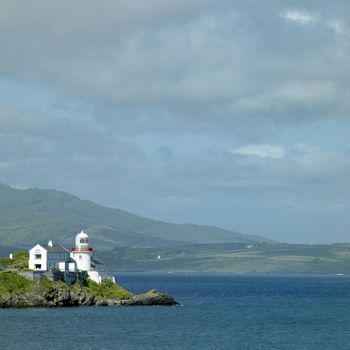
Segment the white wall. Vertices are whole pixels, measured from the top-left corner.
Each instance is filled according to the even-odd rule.
[[[90,271],[91,269],[91,257],[89,252],[73,252],[73,258],[77,263],[77,269],[81,271]]]
[[[29,268],[34,270],[45,271],[47,270],[47,251],[40,245],[38,244],[32,248],[29,252]],[[34,256],[39,255],[41,254],[41,258],[39,259]],[[41,267],[36,269],[36,265],[41,265]]]
[[[68,262],[62,261],[59,262],[59,267],[58,267],[60,271],[67,271],[68,269]]]
[[[99,284],[100,282],[101,284],[101,277],[98,271],[88,271],[88,275],[90,279]]]
[[[72,272],[77,272],[77,264],[74,262],[70,262],[69,265],[69,271]]]

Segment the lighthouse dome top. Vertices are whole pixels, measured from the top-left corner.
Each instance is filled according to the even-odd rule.
[[[76,235],[75,244],[76,248],[88,248],[89,244],[89,239],[87,234],[82,230],[79,234]]]
[[[88,238],[88,235],[82,230],[79,234],[78,233],[76,237],[79,238]]]

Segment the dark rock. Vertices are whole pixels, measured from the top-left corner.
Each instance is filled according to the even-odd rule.
[[[127,300],[120,301],[120,305],[127,306],[175,306],[179,305],[172,297],[164,293],[157,291],[153,289],[146,293],[139,295],[134,296]]]
[[[88,306],[95,305],[95,300],[94,296],[90,295],[88,295],[80,286],[75,292],[71,291],[71,300],[74,306]]]
[[[98,306],[109,306],[108,300],[102,299],[98,300],[96,300],[95,305]]]

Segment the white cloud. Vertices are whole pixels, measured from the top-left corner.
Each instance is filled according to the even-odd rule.
[[[323,26],[327,27],[334,31],[336,34],[340,34],[344,33],[345,29],[344,23],[340,19],[334,18],[336,19],[330,19],[323,15],[317,14],[312,14],[308,12],[304,11],[294,10],[289,10],[279,13],[280,16],[285,19],[303,24],[316,23]]]
[[[331,20],[333,21],[328,21],[327,20],[326,25],[332,29],[333,29],[336,34],[340,34],[344,33],[345,29],[344,25],[341,21],[337,20]]]
[[[285,106],[289,105],[294,109],[298,108],[308,110],[312,109],[315,110],[318,108],[324,111],[334,101],[336,97],[334,84],[331,82],[315,80],[317,81],[307,81],[299,82],[289,81],[286,85],[281,85],[269,91],[249,96],[245,96],[232,102],[230,106],[232,111],[265,114],[279,113],[284,110]]]
[[[260,144],[261,145],[256,144],[253,144],[238,148],[232,151],[232,153],[244,156],[255,156],[265,158],[270,158],[277,159],[281,158],[285,156],[287,152],[285,147],[283,146],[278,145]]]
[[[280,12],[280,16],[288,20],[294,21],[305,24],[313,21],[315,17],[315,15],[311,15],[310,13],[302,11],[294,10],[288,10],[281,13]]]
[[[306,179],[311,177],[318,180],[322,179],[326,181],[327,176],[335,176],[339,179],[349,172],[350,166],[350,159],[348,155],[332,151],[324,151],[319,149],[312,145],[305,143],[299,143],[289,148],[282,145],[260,144],[250,144],[230,151],[231,154],[253,159],[260,158],[283,161],[283,168],[278,170],[281,164],[279,161],[275,166],[273,162],[257,162],[241,163],[260,167],[263,172],[270,172],[271,178],[277,179],[279,175],[281,180],[288,182],[292,179],[299,181],[301,178]]]

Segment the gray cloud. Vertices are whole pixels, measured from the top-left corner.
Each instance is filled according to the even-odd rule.
[[[119,1],[62,3],[56,4],[32,0],[25,10],[19,8],[19,2],[3,2],[0,23],[0,42],[3,49],[0,61],[0,72],[21,79],[34,80],[55,90],[58,94],[76,98],[92,106],[99,121],[108,124],[114,122],[116,128],[122,132],[144,132],[149,130],[163,132],[203,131],[236,132],[238,122],[241,128],[248,129],[252,120],[256,123],[294,121],[298,122],[320,118],[346,118],[350,105],[348,83],[349,30],[345,25],[350,11],[337,11],[330,16],[325,9],[316,11],[312,5],[305,3],[304,9],[294,8],[294,2],[267,2],[263,8],[252,2],[243,7],[239,2],[222,1],[214,5],[210,2],[192,1],[148,1],[135,5]]]
[[[338,130],[349,127],[349,27],[350,8],[342,2],[288,1],[180,1],[150,0],[139,2],[111,1],[23,1],[5,1],[0,4],[0,77],[27,87],[40,87],[47,106],[41,109],[39,97],[28,97],[28,107],[16,98],[0,98],[0,181],[21,187],[32,186],[61,189],[101,203],[169,221],[207,223],[291,241],[332,241],[328,232],[332,227],[339,240],[346,240],[347,222],[343,218],[348,211],[350,158],[347,150],[332,148],[325,122],[339,121]],[[322,129],[326,147],[322,147],[322,141],[315,145],[307,140]],[[283,140],[281,135],[287,131],[292,135]],[[298,136],[298,130],[304,130],[303,137]]]

